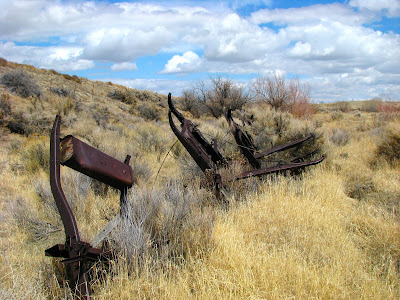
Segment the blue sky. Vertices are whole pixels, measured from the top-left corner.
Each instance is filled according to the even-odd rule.
[[[400,101],[400,0],[294,1],[257,0],[229,1],[91,1],[69,0],[58,1],[48,0],[0,0],[0,56],[8,60],[98,80],[110,81],[139,89],[148,89],[164,94],[171,92],[178,97],[184,89],[194,86],[200,80],[207,80],[210,76],[225,75],[239,84],[250,86],[253,79],[258,76],[269,76],[275,73],[286,74],[288,78],[297,77],[311,86],[312,96],[316,102],[368,99],[378,97]]]

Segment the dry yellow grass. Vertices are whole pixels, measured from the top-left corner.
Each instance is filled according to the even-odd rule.
[[[48,130],[56,112],[63,113],[62,134],[72,134],[120,160],[128,154],[132,155],[131,164],[139,180],[130,197],[132,206],[147,225],[140,228],[130,227],[143,241],[141,253],[137,248],[128,258],[122,250],[108,268],[97,264],[93,284],[96,299],[358,299],[399,299],[400,283],[399,267],[400,253],[400,171],[396,163],[376,159],[380,145],[389,142],[383,138],[400,126],[399,120],[373,111],[375,102],[316,105],[318,113],[308,120],[297,120],[287,114],[276,114],[263,105],[248,107],[258,121],[254,125],[261,132],[252,132],[260,146],[268,146],[302,134],[315,132],[319,139],[309,147],[319,146],[328,156],[323,163],[296,177],[269,177],[262,180],[252,179],[234,185],[228,207],[224,207],[206,191],[195,186],[199,180],[193,173],[193,163],[179,143],[173,148],[156,178],[159,169],[167,153],[176,140],[167,123],[165,103],[148,102],[161,110],[160,121],[145,121],[132,105],[110,99],[107,95],[113,90],[127,91],[124,87],[82,79],[79,84],[53,72],[22,66],[36,79],[44,92],[43,100],[26,99],[10,94],[13,113],[22,112],[27,126],[35,129],[29,134],[22,135],[8,132],[5,126],[16,115],[8,116],[2,122],[0,143],[0,299],[63,299],[71,296],[63,280],[62,267],[58,260],[44,256],[44,249],[64,241],[63,228],[50,191],[46,163],[48,152]],[[119,210],[119,196],[117,192],[103,187],[76,172],[62,167],[62,184],[76,216],[82,238],[88,242]],[[217,119],[194,119],[208,139],[216,137],[225,155],[236,155],[237,149],[223,118]],[[75,99],[49,94],[50,80],[52,85],[74,91]],[[117,240],[130,236],[122,230],[115,233],[115,246],[121,247]],[[7,67],[0,67],[1,74],[20,65],[9,63]],[[160,239],[160,248],[153,247],[156,236]],[[0,93],[10,93],[0,86]]]

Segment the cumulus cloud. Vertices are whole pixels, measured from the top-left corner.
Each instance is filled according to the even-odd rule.
[[[101,79],[105,82],[111,81],[111,82],[132,88],[142,90],[148,90],[156,92],[165,95],[171,92],[173,96],[180,96],[183,90],[192,84],[192,81],[180,80],[156,79],[133,79],[111,78]]]
[[[377,13],[386,13],[390,17],[399,17],[400,15],[400,1],[396,0],[351,0],[349,4],[352,6],[357,8],[361,10],[366,10],[371,11]]]
[[[114,64],[111,66],[111,70],[116,71],[125,71],[134,70],[138,70],[136,63],[126,62],[122,62],[124,63],[118,63]]]
[[[400,34],[388,31],[382,32],[369,26],[384,16],[388,18],[400,16],[400,2],[391,0],[351,0],[345,3],[320,4],[296,8],[280,9],[258,9],[249,16],[242,16],[237,12],[244,7],[270,6],[270,0],[233,1],[229,5],[206,1],[206,5],[192,4],[184,1],[160,4],[136,2],[109,3],[92,1],[50,1],[46,0],[24,1],[0,1],[0,56],[9,60],[62,71],[81,70],[95,67],[95,61],[112,62],[111,71],[137,70],[136,64],[131,62],[150,55],[157,59],[157,55],[162,54],[164,68],[158,72],[166,76],[195,72],[221,72],[233,74],[267,73],[278,69],[314,79],[317,88],[345,94],[345,90],[339,87],[374,93],[387,88],[394,90],[393,85],[400,85],[399,70]],[[345,81],[353,83],[346,87]]]
[[[181,73],[194,72],[198,71],[201,64],[201,59],[197,54],[192,51],[187,51],[189,52],[186,52],[182,55],[174,55],[168,62],[165,66],[164,70],[160,73]]]
[[[93,61],[84,59],[81,58],[82,48],[76,47],[48,47],[26,46],[18,46],[12,42],[8,42],[4,43],[0,42],[0,56],[14,62],[34,65],[40,68],[53,69],[59,71],[73,71],[89,69],[94,67],[95,65]]]

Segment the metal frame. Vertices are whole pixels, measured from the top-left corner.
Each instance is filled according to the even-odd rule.
[[[315,137],[314,134],[307,135],[306,137],[294,140],[284,144],[276,146],[265,151],[259,152],[257,148],[254,144],[251,136],[247,131],[243,132],[237,123],[233,119],[232,114],[232,110],[230,109],[226,111],[225,110],[224,115],[230,127],[232,133],[238,146],[241,153],[247,160],[251,164],[254,169],[261,169],[261,164],[259,161],[259,159],[272,154],[296,147],[300,147],[303,143]],[[314,151],[307,155],[302,157],[298,157],[292,160],[289,164],[272,167],[273,168],[279,167],[283,170],[297,169],[317,164],[323,161],[325,157],[324,155],[319,159],[311,161],[304,161],[307,157],[311,157],[318,152]]]
[[[58,244],[44,251],[46,256],[59,257],[65,258],[61,261],[66,265],[69,281],[69,285],[77,299],[91,299],[91,291],[89,276],[90,263],[107,257],[110,253],[94,247],[90,244],[81,240],[75,217],[70,207],[63,191],[61,183],[60,164],[65,165],[116,188],[121,191],[121,205],[124,204],[127,191],[135,181],[133,174],[132,169],[129,165],[129,155],[123,163],[84,143],[72,136],[68,136],[61,140],[60,137],[60,130],[61,116],[57,115],[55,119],[51,133],[50,142],[50,180],[51,190],[65,230],[66,240],[64,244]],[[114,221],[113,227],[119,223]]]
[[[179,140],[202,170],[204,172],[212,172],[215,183],[217,194],[222,185],[221,178],[218,173],[218,167],[228,164],[228,160],[218,151],[215,139],[212,144],[207,141],[193,123],[182,115],[175,107],[172,101],[171,93],[169,93],[168,98],[169,111],[168,114],[170,126],[172,130]],[[240,150],[247,159],[254,169],[249,171],[240,173],[235,176],[234,180],[242,179],[254,176],[261,176],[281,172],[298,170],[308,166],[315,165],[323,161],[325,157],[323,156],[319,159],[311,161],[301,162],[292,162],[288,164],[273,167],[261,168],[261,164],[257,159],[267,155],[294,147],[304,142],[313,136],[310,136],[279,146],[273,148],[259,154],[255,154],[256,148],[250,136],[242,132],[232,118],[231,113],[229,113],[225,116],[230,124],[236,140],[240,147]],[[181,129],[178,129],[173,120],[172,115],[174,114],[181,124]]]

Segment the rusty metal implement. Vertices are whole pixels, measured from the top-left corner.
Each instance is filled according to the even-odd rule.
[[[89,276],[90,262],[101,260],[106,257],[108,253],[99,248],[92,247],[92,245],[81,240],[75,217],[69,205],[61,185],[60,166],[61,162],[65,165],[114,187],[121,190],[121,203],[126,194],[127,190],[135,181],[132,174],[132,170],[129,164],[129,155],[123,163],[80,141],[72,136],[68,136],[60,141],[60,129],[61,117],[57,115],[55,119],[51,133],[50,142],[50,180],[51,190],[65,230],[66,240],[64,244],[58,244],[44,251],[46,256],[59,257],[65,258],[61,261],[66,265],[67,273],[69,280],[69,285],[76,299],[91,299],[91,290]]]
[[[302,138],[280,145],[274,147],[270,149],[263,151],[260,153],[256,153],[257,149],[253,142],[251,135],[247,132],[243,132],[236,122],[233,120],[232,113],[231,109],[224,112],[225,117],[230,127],[232,133],[238,146],[240,151],[252,166],[253,168],[257,169],[261,169],[261,164],[258,159],[269,155],[278,152],[286,150],[292,148],[301,146],[305,142],[315,137],[313,134],[307,135],[306,137]],[[316,151],[315,151],[310,154],[303,157],[298,157],[291,162],[290,164],[272,167],[274,169],[278,168],[282,171],[297,169],[317,164],[323,161],[325,157],[323,156],[319,159],[312,161],[305,162],[303,161],[306,157],[314,155]],[[249,173],[258,173],[253,171]]]
[[[223,184],[221,180],[221,176],[218,173],[218,168],[228,164],[228,159],[224,158],[218,150],[216,141],[211,144],[205,139],[198,128],[189,120],[184,117],[175,107],[172,101],[171,92],[168,97],[169,110],[168,114],[170,126],[172,130],[179,140],[189,153],[197,164],[207,176],[211,172],[215,182],[216,193],[218,194]],[[228,123],[231,119],[231,125],[237,142],[241,147],[242,154],[247,158],[250,164],[255,169],[237,174],[234,178],[234,180],[244,179],[253,176],[261,176],[269,174],[301,169],[305,167],[317,164],[324,160],[324,156],[317,160],[305,162],[294,162],[285,165],[272,167],[262,168],[260,163],[257,159],[262,156],[255,154],[256,148],[250,136],[243,133],[233,120],[231,115],[227,115]],[[300,144],[311,137],[306,138],[282,145],[268,150],[263,156],[279,151],[285,150]],[[181,129],[178,129],[173,120],[172,115],[175,115],[181,124]]]
[[[60,163],[86,175],[113,187],[120,190],[126,188],[130,188],[135,181],[133,176],[132,169],[129,165],[119,161],[95,148],[90,146],[73,136],[70,135],[63,138],[60,143],[61,149],[61,154]]]

